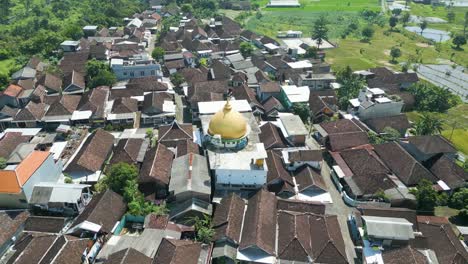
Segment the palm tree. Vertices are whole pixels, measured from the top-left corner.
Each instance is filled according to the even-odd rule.
[[[435,116],[429,113],[423,113],[418,121],[416,122],[415,127],[415,134],[418,135],[429,135],[440,134],[443,129],[443,121]]]

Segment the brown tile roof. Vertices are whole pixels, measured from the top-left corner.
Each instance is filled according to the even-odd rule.
[[[132,138],[128,139],[120,139],[116,147],[114,148],[112,157],[109,163],[114,164],[121,162],[132,164],[139,162],[138,159],[139,153],[142,147],[144,148],[148,145],[143,143],[146,141],[143,139],[137,138],[133,139]],[[146,151],[146,149],[143,150]]]
[[[228,238],[235,243],[239,243],[243,220],[245,207],[245,202],[236,194],[233,193],[228,196],[222,199],[220,204],[216,206],[213,218],[213,223],[215,231],[214,241],[223,239],[224,237]]]
[[[320,125],[329,135],[334,134],[343,133],[354,132],[358,132],[362,131],[362,129],[349,119],[341,119],[339,120],[330,122],[322,123]]]
[[[101,86],[90,90],[84,93],[78,106],[78,111],[92,111],[94,117],[99,119],[104,118],[106,102],[108,100],[110,88],[105,86]]]
[[[328,135],[330,148],[333,151],[338,151],[348,149],[350,148],[364,145],[369,144],[368,134],[365,132],[361,131],[359,132],[341,133]]]
[[[0,222],[2,223],[0,226],[0,245],[5,245],[5,243],[9,241],[17,231],[25,222],[29,216],[29,212],[23,211],[17,210],[19,211],[6,211],[0,212]]]
[[[260,127],[261,132],[259,136],[261,141],[264,145],[266,150],[277,148],[285,148],[288,146],[283,136],[280,132],[280,128],[270,122],[266,123]]]
[[[151,258],[136,250],[132,248],[128,248],[121,250],[110,255],[108,257],[104,264],[151,264],[152,260]]]
[[[260,91],[263,93],[280,93],[281,91],[281,87],[279,83],[275,82],[265,82],[260,84]]]
[[[73,227],[85,221],[101,225],[103,231],[109,233],[112,229],[117,221],[119,221],[125,213],[127,209],[127,206],[122,196],[116,193],[111,190],[106,190],[105,192],[94,195],[91,201],[86,207],[84,211],[76,218],[72,226]]]
[[[294,173],[294,177],[296,181],[296,183],[298,187],[299,192],[301,192],[311,187],[315,187],[320,189],[326,192],[327,191],[327,187],[324,180],[321,175],[317,172],[311,167],[307,165],[301,167]]]
[[[59,77],[50,73],[46,73],[43,78],[39,82],[43,85],[48,89],[52,90],[56,92],[60,92],[62,88],[62,79]]]
[[[302,162],[317,161],[319,162],[323,160],[323,154],[321,150],[299,150],[297,151],[291,151],[288,153],[288,157],[290,162]]]
[[[267,114],[274,110],[280,111],[284,110],[283,104],[277,99],[276,98],[276,97],[271,96],[263,102],[263,109],[265,109],[265,113]]]
[[[57,217],[37,216],[30,216],[27,220],[25,224],[24,230],[30,232],[31,232],[53,233],[57,234],[62,230],[65,224],[65,218],[61,217]]]
[[[29,90],[34,89],[35,84],[35,80],[33,79],[21,79],[23,80],[18,80],[17,85],[22,87],[25,90]]]
[[[149,93],[144,95],[143,110],[144,113],[149,114],[158,114],[163,112],[163,105],[165,101],[173,101],[174,97],[173,94],[172,94],[165,92],[152,92],[154,93]]]
[[[10,107],[7,105],[5,105],[0,111],[0,116],[9,117],[15,117],[15,116],[19,111],[20,109]]]
[[[153,213],[149,214],[150,215],[145,216],[144,226],[145,230],[146,228],[153,229],[166,229],[167,226],[169,222],[169,216],[167,215],[157,215]]]
[[[221,98],[228,92],[229,88],[228,81],[226,80],[217,80],[213,81],[198,82],[193,84],[193,86],[190,86],[188,90],[188,100],[193,106],[200,102],[208,101],[212,101],[213,95],[215,93],[217,98]]]
[[[42,235],[38,234],[36,235],[32,235],[29,241],[25,246],[23,250],[21,250],[20,255],[15,259],[10,259],[11,263],[26,264],[36,263],[40,263],[41,258],[47,253],[49,249],[54,243],[57,238],[57,235]]]
[[[178,123],[177,121],[173,121],[171,124],[167,125],[163,125],[158,128],[158,134],[159,142],[165,144],[166,142],[170,144],[172,140],[173,141],[192,139],[193,139],[193,125],[190,123]]]
[[[62,95],[60,99],[55,102],[51,104],[45,116],[60,116],[71,115],[76,110],[81,99],[81,95]]]
[[[159,82],[158,78],[155,76],[145,76],[147,77],[136,78],[130,79],[127,84],[126,87],[128,89],[140,89],[146,92],[158,92],[167,91],[168,89],[167,85],[161,82]]]
[[[82,264],[82,256],[90,241],[89,239],[83,239],[75,238],[70,236],[66,236],[67,242],[63,248],[60,251],[52,263],[57,264]]]
[[[253,197],[249,199],[247,210],[245,214],[244,223],[249,223],[243,227],[239,250],[243,250],[253,246],[255,246],[267,253],[271,255],[275,255],[275,233],[277,220],[276,217],[277,212],[276,205],[276,198],[274,194],[262,189],[261,188]]]
[[[11,97],[17,97],[23,92],[23,88],[20,86],[12,84],[10,84],[3,92],[4,95],[7,95]]]
[[[392,180],[387,176],[389,172],[377,159],[375,154],[364,149],[356,149],[354,150],[349,150],[341,152],[341,156],[353,173],[352,177],[345,177],[345,180],[351,188],[354,195],[372,195],[381,190],[385,191],[385,190],[396,187]]]
[[[27,143],[32,138],[29,136],[22,136],[22,133],[18,132],[8,132],[2,137],[4,138],[0,138],[0,157],[8,158],[15,148],[22,143]]]
[[[88,137],[76,156],[66,169],[66,171],[75,171],[86,170],[90,172],[95,172],[102,169],[105,162],[112,150],[113,146],[114,136],[107,132],[101,129],[97,129],[93,134]]]
[[[462,168],[455,163],[455,162],[445,155],[443,155],[430,167],[430,171],[439,179],[445,182],[450,188],[455,189],[463,186],[468,179],[468,173]]]
[[[436,224],[419,222],[419,226],[420,230],[427,241],[428,248],[433,250],[436,254],[439,263],[448,263],[452,264],[459,263],[468,263],[468,253],[457,237],[452,228],[450,224]]]
[[[308,214],[298,214],[287,212],[280,212],[278,215],[278,259],[303,262],[310,262],[310,258],[315,263],[348,263],[346,256],[344,243],[336,216],[328,216]]]
[[[293,179],[289,171],[286,170],[282,161],[281,153],[277,153],[271,150],[267,150],[267,157],[266,161],[268,169],[267,176],[267,183],[269,186],[269,190],[273,192],[278,193],[284,191],[294,193],[294,184]],[[278,188],[278,182],[281,182],[280,186],[282,187]]]
[[[140,170],[139,183],[143,183],[154,182],[159,183],[165,185],[169,185],[172,163],[174,155],[167,147],[162,144],[157,144],[157,146],[152,148],[148,150]]]
[[[176,157],[180,157],[190,153],[196,154],[200,154],[200,149],[198,144],[194,142],[190,139],[186,140],[180,140],[176,142]],[[160,143],[163,144],[167,146],[164,142]]]
[[[411,126],[406,115],[407,114],[402,114],[398,115],[385,117],[373,118],[365,120],[365,123],[373,130],[378,133],[382,133],[384,130],[384,128],[389,127],[394,129],[400,132],[400,135],[404,135],[407,129],[409,129]]]
[[[32,101],[30,101],[26,106],[26,107],[19,111],[16,115],[14,119],[14,121],[40,121],[48,109],[49,105],[42,103],[36,103]]]
[[[363,215],[371,216],[386,217],[403,218],[407,220],[411,223],[413,224],[413,230],[417,231],[418,229],[418,225],[417,212],[413,210],[405,208],[398,208],[394,207],[388,208],[384,208],[372,206],[361,205],[358,208],[362,216]]]
[[[63,87],[64,89],[71,85],[74,85],[80,88],[85,89],[85,78],[83,74],[73,70],[73,71],[67,74],[65,74],[65,76],[63,80]]]
[[[122,97],[124,98],[119,98],[115,99],[112,108],[111,112],[114,114],[134,113],[138,111],[138,101],[135,99],[127,97]]]
[[[257,99],[255,91],[251,88],[249,87],[245,84],[241,85],[241,86],[233,88],[233,92],[232,94],[236,100],[247,100],[252,107],[263,108],[263,107],[259,102]]]
[[[153,264],[197,264],[201,251],[201,244],[187,240],[180,240],[164,238],[163,239],[153,260]]]
[[[449,141],[439,135],[434,135],[432,136],[415,136],[409,137],[409,143],[413,145],[421,151],[422,153],[427,154],[451,153],[458,152]]]
[[[384,144],[374,145],[375,152],[379,155],[381,159],[387,166],[405,185],[410,186],[418,184],[423,178],[432,182],[436,182],[437,178],[431,173],[421,164],[412,157],[409,153],[405,151],[401,145],[395,142],[390,142]]]
[[[403,247],[395,248],[390,247],[385,249],[382,253],[382,257],[385,264],[426,264],[427,260],[426,256],[417,250],[408,245]]]
[[[310,213],[320,215],[324,215],[326,207],[325,204],[316,202],[312,202],[296,200],[286,199],[278,199],[277,202],[277,210],[280,211],[290,211],[300,213]]]

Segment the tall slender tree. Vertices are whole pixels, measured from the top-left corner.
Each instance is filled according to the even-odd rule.
[[[315,40],[317,44],[317,48],[320,49],[320,47],[323,42],[323,40],[327,40],[328,38],[328,28],[327,26],[328,22],[324,16],[320,16],[314,23],[312,31],[312,39],[314,39]]]

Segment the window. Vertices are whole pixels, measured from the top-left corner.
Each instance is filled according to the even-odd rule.
[[[123,72],[123,75],[126,76],[127,74],[127,72]]]
[[[134,72],[130,72],[130,76],[133,77],[134,77]]]
[[[140,76],[145,76],[145,72],[143,71],[141,71],[140,74]]]
[[[26,203],[28,202],[24,199],[20,199],[18,200],[22,203]]]
[[[155,74],[155,70],[151,70],[151,75],[154,76]]]

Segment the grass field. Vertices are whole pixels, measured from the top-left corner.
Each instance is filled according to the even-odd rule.
[[[289,11],[308,11],[317,12],[338,11],[355,12],[367,9],[376,11],[380,11],[380,4],[379,0],[305,0],[303,1],[298,1],[303,5],[300,7],[292,8],[284,7],[267,7],[263,10],[268,11],[282,11],[280,12]],[[268,5],[268,1],[259,1],[260,8]]]
[[[444,121],[444,129],[441,135],[450,140],[458,150],[468,155],[468,104],[462,104],[451,109],[446,113],[437,114],[439,118]],[[414,122],[418,120],[420,114],[416,112],[408,112],[407,115],[409,120]],[[452,135],[452,127],[455,128]]]

